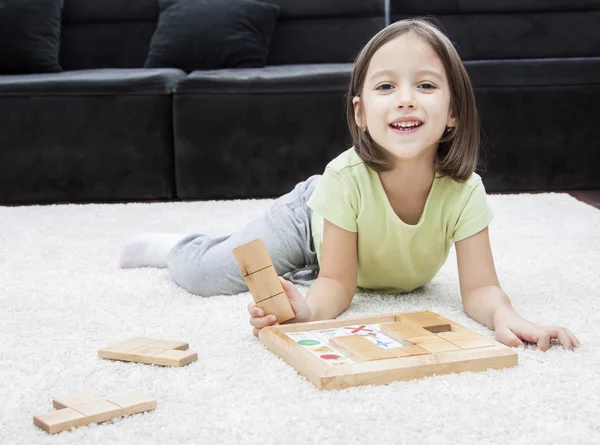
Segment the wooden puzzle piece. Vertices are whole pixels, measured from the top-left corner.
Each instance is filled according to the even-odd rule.
[[[394,358],[397,356],[389,350],[384,349],[368,340],[364,336],[358,335],[351,335],[347,336],[332,337],[329,341],[331,345],[354,360],[367,361]]]
[[[251,294],[257,306],[264,310],[265,313],[274,315],[279,323],[282,323],[296,317],[280,282],[267,250],[262,239],[259,238],[248,243],[243,244],[234,248],[233,253]]]
[[[189,344],[184,342],[159,340],[139,337],[141,338],[135,338],[103,348],[98,351],[99,358],[123,361],[127,361],[165,366],[170,366],[179,367],[184,366],[197,360],[198,356],[197,352],[191,352],[187,351]]]
[[[156,400],[138,391],[123,393],[114,394],[107,397],[101,397],[91,394],[77,394],[52,400],[53,406],[58,410],[38,415],[33,417],[33,424],[51,434],[94,423],[98,423],[124,416],[135,414],[156,409]]]

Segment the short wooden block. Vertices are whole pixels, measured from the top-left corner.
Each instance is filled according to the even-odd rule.
[[[429,336],[411,337],[409,341],[417,345],[422,344],[426,344],[439,342],[446,343],[447,341],[442,338],[441,338],[436,335],[427,335]]]
[[[381,325],[381,332],[393,338],[396,336],[402,338],[409,339],[409,341],[411,337],[419,337],[431,335],[435,335],[425,329],[418,327],[406,329],[389,328],[387,325]]]
[[[272,265],[272,262],[265,245],[261,238],[257,239],[233,248],[233,253],[240,269],[244,277]]]
[[[33,417],[33,424],[51,434],[57,433],[75,427],[102,422],[123,416],[156,409],[156,401],[146,395],[139,392],[117,394],[104,398],[93,395],[77,395],[58,398],[53,401],[53,406],[65,406],[55,411],[42,414]]]
[[[98,355],[100,358],[113,360],[126,361],[148,364],[179,367],[184,366],[197,360],[198,356],[197,353],[187,351],[189,345],[183,342],[159,340],[148,338],[135,338],[117,344],[108,346],[99,350]]]
[[[271,266],[246,276],[245,279],[251,294],[256,303],[258,303],[277,294],[284,292],[282,285],[273,266]]]
[[[456,340],[469,339],[479,338],[479,334],[471,331],[452,331],[450,332],[446,332],[438,333],[437,336],[446,340],[453,342]]]
[[[352,356],[364,361],[382,360],[386,359],[397,358],[396,354],[390,350],[388,350],[378,347],[378,349],[373,350],[373,349],[361,351],[354,351]]]
[[[257,306],[261,308],[266,314],[270,314],[275,316],[278,323],[282,323],[289,320],[294,318],[295,314],[292,309],[288,298],[284,292],[267,299],[257,303]]]
[[[430,352],[422,348],[417,345],[412,345],[414,346],[409,346],[401,348],[396,348],[390,349],[395,355],[397,357],[407,357],[412,356],[425,355],[430,354]]]
[[[422,343],[418,345],[421,348],[432,353],[437,353],[461,350],[460,347],[452,343],[448,342],[444,340],[443,342],[427,343]]]
[[[357,335],[353,335],[351,336],[346,336],[334,337],[329,340],[329,343],[333,346],[340,349],[340,351],[346,352],[350,354],[374,350],[380,350],[381,348],[377,345],[373,343],[361,336]]]

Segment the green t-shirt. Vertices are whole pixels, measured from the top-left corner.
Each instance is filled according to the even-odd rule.
[[[481,177],[474,173],[464,184],[439,174],[435,178],[419,222],[415,225],[406,224],[395,213],[387,197],[378,174],[366,165],[352,147],[329,163],[308,202],[309,207],[313,210],[312,233],[318,259],[320,263],[323,229],[323,218],[346,230],[358,233],[358,266],[357,289],[389,293],[400,293],[409,292],[430,282],[446,261],[453,243],[474,235],[488,226],[494,215],[489,204]]]

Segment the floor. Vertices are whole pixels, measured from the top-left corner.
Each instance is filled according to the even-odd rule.
[[[600,190],[574,190],[569,192],[569,194],[577,199],[595,207],[595,208],[600,209]]]

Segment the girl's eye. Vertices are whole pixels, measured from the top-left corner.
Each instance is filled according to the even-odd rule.
[[[389,90],[394,87],[392,85],[388,83],[385,83],[380,85],[375,89],[380,90]]]
[[[433,84],[427,82],[420,85],[419,84],[419,88],[421,88],[427,90],[432,90],[436,88]]]

